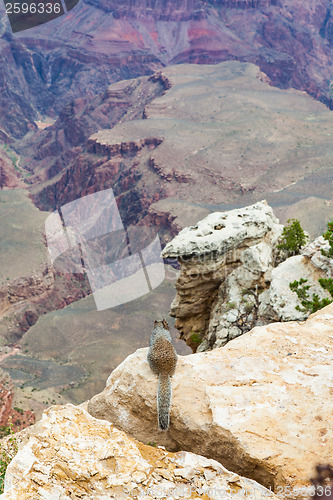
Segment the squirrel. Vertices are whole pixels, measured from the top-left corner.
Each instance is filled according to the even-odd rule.
[[[147,359],[151,369],[159,376],[157,395],[158,425],[159,429],[165,431],[169,429],[169,418],[172,392],[171,383],[171,377],[175,372],[177,360],[177,354],[174,348],[169,330],[168,324],[164,319],[161,321],[154,321],[154,328],[151,335]]]

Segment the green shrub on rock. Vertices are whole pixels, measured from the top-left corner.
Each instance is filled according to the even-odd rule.
[[[327,230],[323,235],[324,239],[325,239],[329,242],[330,248],[326,251],[322,249],[321,251],[322,255],[332,258],[333,258],[333,221],[332,221],[327,224]]]
[[[299,220],[295,219],[288,219],[287,224],[283,229],[281,237],[281,243],[277,245],[277,248],[286,252],[288,257],[292,255],[296,255],[300,253],[300,249],[307,243],[308,237],[302,228]]]

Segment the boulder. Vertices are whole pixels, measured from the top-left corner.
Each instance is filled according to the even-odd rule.
[[[21,444],[18,452],[8,467],[5,479],[5,492],[0,498],[8,500],[46,500],[85,499],[108,500],[112,498],[119,500],[137,499],[150,500],[161,498],[173,499],[177,498],[238,499],[247,497],[259,499],[278,498],[264,487],[251,480],[230,472],[217,462],[188,452],[171,453],[162,448],[146,445],[132,439],[108,422],[94,418],[82,408],[69,405],[52,407],[45,411],[41,420],[28,435],[26,441]]]
[[[278,321],[305,320],[310,312],[297,309],[300,305],[300,301],[296,293],[290,290],[289,284],[294,281],[303,278],[307,280],[306,285],[310,285],[309,294],[309,298],[315,293],[321,298],[331,298],[329,294],[319,284],[318,279],[328,277],[324,271],[313,265],[312,261],[308,257],[301,255],[297,255],[288,258],[278,266],[272,270],[272,276],[270,286],[262,295],[259,311],[263,317],[275,317]]]
[[[286,498],[305,498],[304,492],[297,497],[289,495],[309,486],[308,482],[317,463],[329,463],[333,455],[333,390],[332,367],[333,329],[333,303],[308,318],[306,322],[275,323],[258,327],[231,341],[224,347],[179,358],[175,375],[172,379],[173,394],[170,427],[168,433],[158,432],[156,409],[157,378],[150,369],[146,359],[147,349],[140,349],[130,356],[110,374],[105,390],[88,401],[88,410],[94,417],[106,419],[130,435],[144,442],[154,441],[170,450],[188,450],[218,461],[234,472],[253,479],[277,492],[287,491]]]

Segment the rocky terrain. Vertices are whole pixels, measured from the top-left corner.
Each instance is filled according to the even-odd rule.
[[[266,498],[274,499],[278,497],[258,483],[229,471],[221,464],[216,461],[186,451],[171,453],[162,447],[150,446],[131,438],[108,422],[94,418],[81,408],[69,405],[62,407],[58,406],[46,411],[41,421],[26,435],[16,456],[7,469],[4,493],[0,498],[23,500],[27,499],[82,498],[87,500],[116,498],[120,500],[131,499],[175,498],[182,499],[193,497],[213,500],[222,496],[225,500],[241,499],[245,494],[259,500]]]
[[[7,469],[4,498],[23,499],[30,497],[41,499],[73,495],[88,499],[117,498],[169,498],[186,498],[190,495],[211,500],[241,498],[283,498],[287,500],[303,500],[311,495],[310,480],[318,463],[326,464],[332,456],[332,389],[331,374],[333,330],[333,305],[329,305],[303,322],[276,323],[255,328],[221,348],[208,352],[179,357],[176,372],[172,379],[173,394],[170,427],[167,433],[157,431],[156,398],[157,381],[147,362],[147,348],[137,350],[112,372],[103,391],[79,407],[70,405],[50,407],[37,424],[16,435],[20,450]]]
[[[174,284],[167,281],[151,293],[131,303],[98,312],[92,295],[76,302],[62,309],[43,315],[24,335],[20,342],[21,349],[9,358],[1,362],[1,366],[11,375],[18,397],[26,400],[26,404],[34,408],[38,417],[48,401],[80,403],[90,398],[104,387],[106,378],[112,370],[136,349],[148,345],[154,319],[165,316],[169,320],[177,351],[181,354],[186,354],[191,351],[179,338],[179,333],[172,327],[174,322],[168,315],[171,302],[174,296]]]
[[[34,185],[40,182],[51,180],[59,174],[63,174],[67,167],[84,151],[87,140],[91,134],[105,128],[111,128],[120,121],[125,121],[139,119],[143,117],[146,105],[165,91],[168,87],[168,82],[161,74],[155,77],[130,80],[124,80],[114,85],[95,97],[87,96],[71,102],[63,108],[54,124],[48,123],[32,136],[28,135],[17,144],[20,150],[24,166],[29,173],[28,183]],[[56,199],[49,206],[56,205]]]
[[[253,479],[272,489],[284,499],[307,498],[302,488],[306,487],[317,463],[326,463],[330,461],[333,453],[332,424],[332,380],[333,304],[310,316],[306,322],[273,323],[269,325],[258,327],[231,341],[224,347],[179,358],[175,374],[172,379],[173,391],[169,431],[163,434],[157,430],[156,402],[157,376],[150,370],[147,360],[147,348],[136,351],[112,372],[102,393],[95,396],[88,404],[88,411],[95,417],[108,420],[120,429],[143,442],[154,441],[170,450],[186,449],[218,461],[232,471]]]
[[[175,3],[170,0],[161,0],[150,5],[144,0],[126,1],[84,0],[65,15],[42,26],[12,35],[4,15],[0,27],[0,52],[1,56],[0,107],[4,119],[1,127],[3,138],[8,142],[12,136],[20,138],[27,132],[36,129],[35,121],[45,116],[56,117],[63,107],[74,99],[103,92],[109,83],[150,73],[166,65],[184,63],[215,64],[229,59],[256,63],[269,77],[273,84],[282,88],[295,87],[332,106],[331,82],[332,42],[332,14],[330,0],[321,0],[314,5],[310,0],[209,0],[203,3],[199,0]]]
[[[296,293],[290,290],[289,284],[295,280],[306,279],[311,291],[310,296],[316,293],[319,299],[332,299],[329,293],[319,285],[319,278],[333,278],[333,260],[321,254],[321,250],[327,251],[329,243],[321,236],[303,248],[300,255],[286,256],[282,257],[277,247],[281,239],[282,227],[265,201],[250,206],[225,212],[214,212],[193,226],[184,229],[170,242],[166,245],[162,253],[165,258],[177,258],[180,264],[180,272],[176,284],[177,294],[171,306],[171,315],[176,317],[175,325],[181,333],[181,337],[194,349],[205,350],[218,347],[258,325],[280,321],[305,320],[310,311],[299,310],[300,301]]]
[[[209,213],[244,205],[266,197],[283,223],[290,215],[300,217],[303,226],[313,236],[320,234],[332,218],[331,113],[324,105],[297,91],[279,90],[269,85],[258,67],[244,63],[228,62],[213,66],[177,65],[151,76],[112,85],[100,96],[75,101],[55,123],[40,129],[31,143],[35,150],[29,149],[28,138],[23,140],[18,166],[26,175],[24,184],[37,204],[45,210],[53,209],[86,194],[112,187],[117,198],[118,207],[125,226],[144,223],[159,233],[163,246],[184,227],[195,224]],[[67,309],[68,305],[91,292],[85,276],[54,273],[48,261],[42,227],[49,212],[38,212],[22,191],[3,189],[1,195],[9,211],[2,211],[2,243],[7,272],[12,265],[13,275],[4,273],[1,291],[2,309],[1,332],[7,343],[19,343],[24,348],[2,365],[14,377],[16,386],[38,402],[37,414],[48,401],[58,401],[62,390],[71,401],[80,402],[101,389],[106,376],[132,349],[131,341],[123,343],[120,334],[117,350],[113,346],[111,337],[125,331],[129,339],[137,338],[135,346],[140,347],[147,342],[154,315],[167,315],[174,294],[171,287],[161,288],[156,302],[144,303],[151,315],[142,315],[139,331],[131,313],[138,314],[138,308],[123,309],[121,314],[99,316],[92,300]],[[53,388],[47,396],[42,382],[48,361],[50,369],[46,378]],[[90,342],[91,330],[98,328],[98,340]],[[85,340],[79,350],[75,344],[81,333]],[[63,312],[47,314],[37,323],[42,314],[64,308]],[[18,249],[16,254],[5,253],[8,246]],[[4,151],[9,159],[14,155],[12,147]],[[47,339],[44,332],[53,330],[52,339]],[[31,244],[31,251],[23,246],[28,238]],[[73,317],[77,328],[72,336]],[[113,129],[106,128],[112,119]],[[99,356],[103,358],[103,363],[97,362]]]
[[[283,224],[291,216],[299,218],[312,237],[318,236],[333,217],[332,191],[333,179],[331,134],[333,21],[330,0],[315,2],[295,0],[189,0],[184,2],[133,0],[82,0],[71,12],[43,26],[12,35],[3,10],[0,22],[0,109],[1,113],[0,140],[0,364],[11,375],[15,392],[3,390],[2,423],[6,424],[10,414],[17,421],[23,411],[28,423],[49,404],[71,402],[79,403],[102,389],[106,377],[133,349],[146,345],[153,320],[160,314],[167,316],[172,298],[175,275],[147,298],[101,314],[95,309],[86,275],[62,273],[52,268],[46,250],[43,225],[48,213],[81,196],[112,187],[124,226],[145,224],[159,232],[163,246],[187,226],[192,226],[212,212],[242,207],[266,198]],[[242,287],[251,289],[254,303],[259,300],[257,324],[292,319],[303,320],[288,287],[289,277],[320,277],[329,273],[319,254],[323,242],[318,240],[301,255],[274,268],[274,244],[281,229],[271,212],[260,240],[257,234],[252,241],[237,240],[234,256],[222,269],[226,280],[217,275],[214,258],[206,254],[204,281],[190,298],[187,294],[192,279],[191,258],[182,264],[177,298],[173,305],[178,327],[193,349],[206,336],[198,350],[221,346],[244,330],[238,319],[247,312],[240,307]],[[253,477],[266,484],[298,484],[294,477],[299,473],[292,464],[290,476],[274,458],[262,458]],[[319,418],[311,424],[323,439],[330,433]],[[252,456],[247,460],[244,475],[252,475]],[[322,458],[315,449],[308,457],[309,462]],[[318,381],[322,374],[304,370]],[[178,250],[167,254],[174,259],[180,256]],[[276,467],[277,482],[269,467]],[[304,465],[301,474],[303,478],[309,473]],[[188,315],[189,305],[195,316]],[[289,456],[285,448],[281,456]]]
[[[227,62],[213,66],[180,65],[165,69],[154,76],[113,85],[98,99],[79,101],[53,125],[38,133],[33,141],[22,149],[21,165],[29,172],[30,191],[37,205],[44,210],[53,209],[86,194],[112,187],[117,198],[117,202],[123,222],[128,225],[146,217],[149,225],[155,225],[166,242],[184,226],[195,222],[197,218],[221,207],[228,209],[266,198],[283,222],[293,213],[297,213],[312,236],[318,236],[332,215],[332,147],[330,133],[332,118],[326,107],[300,92],[279,90],[267,84],[264,76],[256,66],[234,62]],[[87,132],[99,126],[105,129],[90,136],[83,145],[76,142],[76,137],[87,138]],[[101,117],[106,115],[113,118],[113,128],[107,128]],[[73,137],[71,144],[65,137]]]
[[[64,307],[68,304],[85,296],[90,292],[90,287],[84,276],[80,275],[69,276],[56,272],[50,262],[45,242],[45,220],[48,214],[37,209],[30,200],[25,189],[5,189],[0,192],[0,251],[1,257],[0,280],[0,345],[7,343],[15,343],[37,320],[39,316],[50,310]]]
[[[33,411],[24,409],[18,406],[14,406],[14,388],[11,380],[8,374],[2,370],[0,370],[0,399],[1,403],[0,410],[0,439],[9,433],[7,431],[16,432],[31,425],[35,422],[35,415]],[[2,360],[6,355],[1,355]]]

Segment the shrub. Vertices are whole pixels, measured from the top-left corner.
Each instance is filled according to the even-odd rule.
[[[199,346],[202,342],[202,336],[198,333],[192,333],[190,337],[190,340],[197,346]]]
[[[277,245],[277,248],[286,252],[287,252],[288,257],[292,255],[296,255],[300,253],[300,249],[304,246],[307,241],[308,237],[305,233],[301,226],[300,221],[296,219],[288,219],[287,224],[290,224],[284,227],[282,232],[281,239],[281,243]]]
[[[321,251],[322,255],[324,255],[328,257],[333,258],[333,221],[332,221],[327,224],[327,230],[323,235],[324,239],[325,239],[329,242],[330,248],[326,251],[322,249]]]
[[[314,293],[311,299],[308,293],[309,288],[310,290],[310,285],[306,285],[307,279],[302,278],[298,281],[296,280],[289,284],[290,289],[296,293],[301,302],[301,306],[297,304],[296,309],[302,312],[307,312],[312,313],[324,307],[333,302],[328,298],[319,299],[318,294]],[[319,282],[323,289],[328,290],[333,299],[333,279],[319,279]]]

